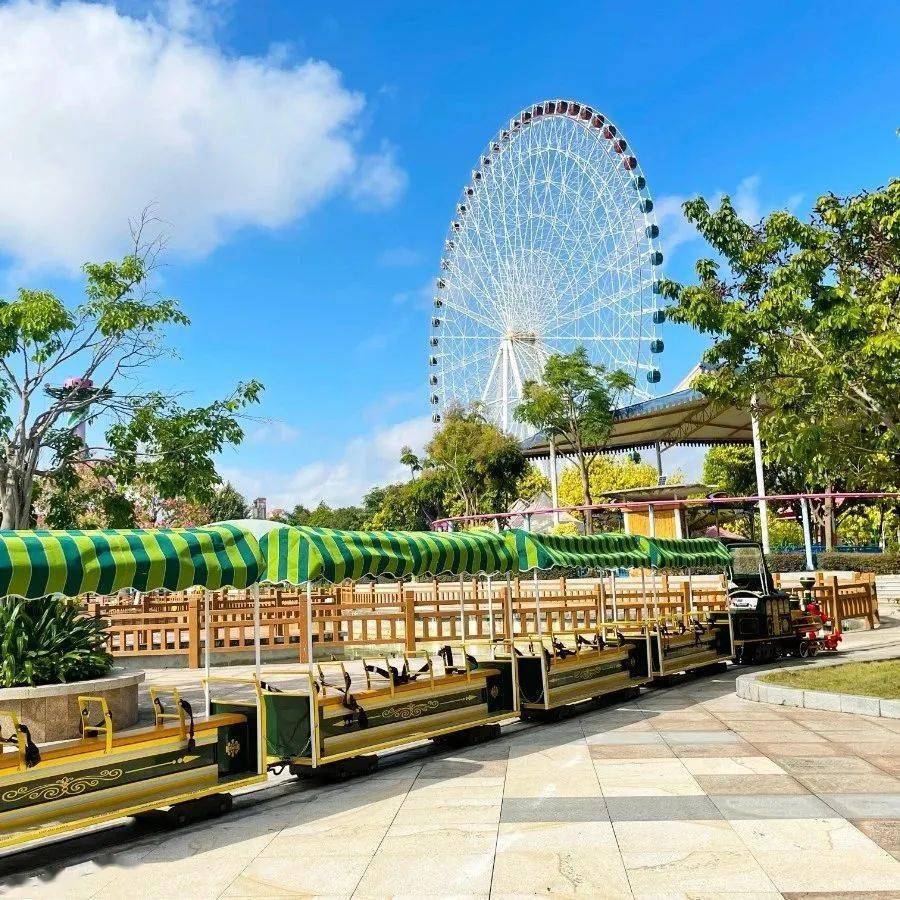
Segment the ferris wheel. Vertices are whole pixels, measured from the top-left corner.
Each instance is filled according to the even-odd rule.
[[[521,439],[530,431],[513,418],[526,380],[540,380],[547,357],[585,346],[592,361],[631,374],[636,384],[631,400],[647,398],[661,376],[655,360],[664,347],[656,331],[665,319],[660,303],[658,229],[644,175],[631,149],[615,125],[595,109],[573,100],[548,100],[521,111],[487,146],[463,191],[448,231],[436,286],[429,352],[430,399],[436,423],[449,408],[478,406],[489,420]]]

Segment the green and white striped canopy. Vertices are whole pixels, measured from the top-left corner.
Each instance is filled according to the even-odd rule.
[[[175,591],[197,586],[213,589],[228,587],[244,588],[256,582],[262,571],[263,563],[256,537],[240,528],[226,524],[200,528],[139,530],[32,530],[0,531],[0,597],[11,595],[36,598],[58,593],[72,598],[89,593],[107,595],[129,587],[142,592],[163,589]]]
[[[651,545],[654,558],[654,566],[658,568],[715,568],[727,566],[731,561],[731,556],[723,543],[714,538],[668,539],[654,537],[646,539]]]
[[[393,577],[507,573],[517,570],[515,554],[499,534],[485,530],[460,532],[348,531],[303,527],[281,527],[271,529],[260,538],[260,546],[266,565],[262,580],[272,583],[300,584],[311,581],[323,580],[334,583],[347,579],[357,580],[369,576],[388,576]]]
[[[555,535],[535,533],[517,529],[504,532],[508,545],[515,551],[520,571],[545,570],[558,567],[567,568],[582,568],[611,569],[652,566],[653,558],[650,545],[644,538],[616,533],[609,533],[589,535]]]

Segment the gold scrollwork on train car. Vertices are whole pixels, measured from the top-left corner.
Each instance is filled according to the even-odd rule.
[[[123,776],[123,770],[120,768],[102,769],[98,774],[87,776],[64,776],[53,782],[41,785],[25,785],[16,789],[4,792],[0,798],[5,803],[10,803],[21,799],[50,801],[65,797],[79,795],[90,789],[98,787],[102,784],[118,781]]]
[[[227,742],[225,746],[225,752],[228,757],[232,759],[236,758],[240,752],[241,746],[240,742],[236,739],[233,738]]]
[[[402,720],[406,720],[423,715],[440,707],[440,702],[434,699],[418,702],[413,702],[389,711],[392,717]]]

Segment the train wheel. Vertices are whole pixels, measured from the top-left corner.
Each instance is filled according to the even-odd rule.
[[[809,641],[804,639],[800,641],[798,649],[798,653],[799,657],[804,659],[808,658],[811,654],[811,646]]]
[[[819,650],[818,643],[814,641],[809,641],[809,657],[811,658],[816,656]]]

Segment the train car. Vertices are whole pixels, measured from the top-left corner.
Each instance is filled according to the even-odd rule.
[[[153,726],[117,731],[105,697],[78,696],[81,737],[39,746],[32,741],[29,726],[10,710],[0,710],[0,848],[14,847],[42,838],[64,834],[114,819],[164,809],[171,813],[173,821],[183,821],[200,814],[218,814],[230,808],[230,790],[266,781],[267,774],[260,750],[261,719],[256,708],[220,712],[200,720],[177,692],[153,691],[155,718]],[[78,597],[88,593],[113,594],[122,588],[184,590],[193,586],[215,589],[230,586],[241,588],[257,583],[263,567],[256,539],[229,525],[209,528],[88,532],[5,532],[1,535],[0,594],[40,603],[48,596]]]
[[[196,721],[188,705],[173,692],[174,713],[158,713],[155,725],[116,734],[105,698],[78,697],[85,724],[82,738],[39,747],[30,740],[27,729],[15,716],[0,713],[0,719],[11,723],[16,740],[14,749],[0,755],[0,849],[93,826],[114,819],[160,810],[170,811],[174,822],[182,823],[198,816],[222,814],[232,807],[230,791],[265,781],[267,774],[259,750],[259,719],[255,708],[246,707],[237,712],[223,711]]]
[[[493,644],[485,645],[496,659],[480,659],[468,652],[475,644],[460,646],[445,645],[438,654],[408,652],[394,657],[364,658],[365,685],[355,685],[342,662],[320,664],[295,673],[308,681],[303,691],[290,691],[277,687],[269,677],[260,689],[260,701],[267,709],[267,758],[269,765],[288,764],[296,775],[315,770],[340,777],[377,766],[376,752],[423,739],[471,741],[499,734],[499,722],[518,712],[517,673]],[[274,528],[260,538],[261,551],[267,562],[267,581],[309,585],[314,581],[337,582],[371,576],[392,577],[491,574],[505,574],[515,571],[515,556],[501,535],[485,530],[463,533],[355,532],[308,528]],[[308,620],[308,659],[313,660],[313,621]]]
[[[606,603],[598,598],[596,632],[553,633],[545,624],[536,580],[535,601],[538,633],[515,647],[522,717],[546,717],[565,706],[609,695],[635,691],[652,680],[692,670],[723,666],[734,655],[729,620],[719,621],[684,610],[682,617],[659,616],[649,596],[641,621],[606,621]],[[586,536],[536,534],[514,529],[506,532],[507,539],[516,551],[519,571],[532,571],[537,579],[537,571],[558,568],[594,569],[612,571],[623,568],[647,568],[656,571],[674,568],[725,567],[731,559],[720,542],[709,539],[660,539],[621,534],[602,534]]]

